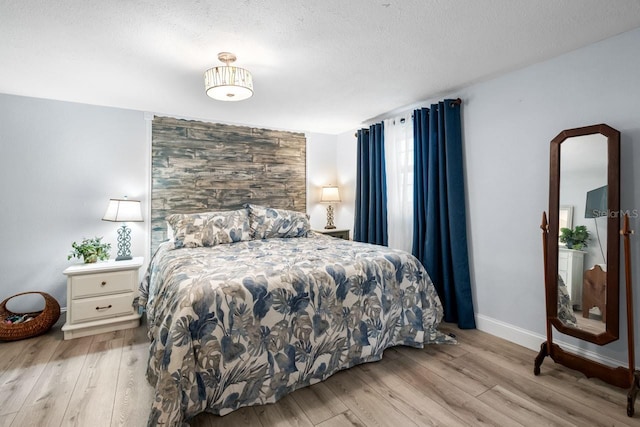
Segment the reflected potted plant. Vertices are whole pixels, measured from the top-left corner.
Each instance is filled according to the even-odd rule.
[[[73,250],[72,250],[67,259],[69,260],[75,257],[79,259],[83,259],[85,263],[94,263],[100,260],[105,260],[109,259],[111,246],[109,243],[101,243],[102,237],[96,237],[92,239],[85,239],[80,243],[73,242],[72,245]]]
[[[574,229],[566,228],[561,228],[561,233],[559,237],[560,242],[564,243],[568,249],[581,250],[589,245],[586,244],[589,239],[590,234],[585,225],[578,225]]]

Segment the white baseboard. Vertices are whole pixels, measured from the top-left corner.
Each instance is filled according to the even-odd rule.
[[[546,337],[538,334],[518,327],[481,314],[476,314],[476,326],[479,330],[515,343],[535,351],[539,350],[542,343],[546,341]]]
[[[546,336],[538,334],[481,314],[476,314],[476,326],[479,330],[504,339],[535,351],[539,351],[542,343],[546,341]],[[586,350],[556,339],[554,338],[554,343],[560,345],[564,350],[613,367],[624,366],[628,366],[628,362],[613,359],[594,352],[590,350]]]

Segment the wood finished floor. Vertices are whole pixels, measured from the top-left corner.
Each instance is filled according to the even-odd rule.
[[[224,417],[204,413],[191,420],[191,426],[308,426],[327,427],[350,426],[391,426],[395,427],[431,425],[452,426],[640,426],[640,415],[630,418],[626,416],[626,391],[586,378],[547,359],[542,366],[542,375],[536,378],[532,373],[535,352],[476,330],[463,331],[446,324],[442,329],[458,335],[459,345],[428,346],[424,349],[398,347],[386,350],[382,361],[362,365],[336,374],[324,382],[297,391],[275,404],[241,409]],[[145,426],[153,391],[144,377],[148,344],[144,327],[67,341],[63,341],[61,330],[58,325],[46,335],[28,340],[0,344],[0,427],[47,426]]]

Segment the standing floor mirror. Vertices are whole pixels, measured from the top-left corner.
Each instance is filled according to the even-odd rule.
[[[616,386],[629,389],[627,414],[633,417],[635,400],[640,384],[640,376],[634,366],[633,316],[629,240],[628,216],[624,215],[624,228],[620,230],[620,132],[604,124],[563,130],[551,141],[549,193],[549,218],[544,213],[542,220],[546,309],[546,330],[547,338],[535,360],[534,374],[539,376],[541,365],[546,356],[563,365]],[[611,367],[565,350],[553,342],[553,328],[563,334],[599,345],[605,345],[619,339],[620,253],[620,237],[621,233],[625,244],[628,342],[629,367]]]

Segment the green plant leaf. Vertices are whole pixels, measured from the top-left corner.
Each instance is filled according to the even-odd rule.
[[[68,260],[75,257],[79,259],[84,259],[85,262],[94,262],[98,259],[103,260],[107,260],[109,257],[109,252],[111,248],[110,244],[101,243],[102,237],[95,237],[92,239],[83,239],[79,245],[75,240],[72,244],[72,251],[68,256]]]

